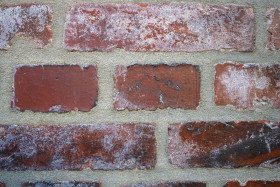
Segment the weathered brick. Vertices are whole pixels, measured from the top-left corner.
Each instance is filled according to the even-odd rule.
[[[96,124],[92,125],[78,125],[58,126],[54,125],[46,126],[37,126],[39,127],[30,126],[0,125],[0,169],[15,170],[82,170],[88,168],[94,170],[99,169],[103,170],[126,169],[154,169],[156,161],[156,142],[154,133],[155,129],[154,125],[150,124]]]
[[[8,49],[10,44],[11,39],[16,35],[19,36],[26,37],[33,40],[36,44],[38,48],[42,48],[48,44],[50,44],[52,40],[52,32],[51,28],[52,20],[52,11],[49,6],[43,5],[27,4],[22,5],[3,7],[2,11],[0,8],[0,49]]]
[[[168,150],[169,158],[172,164],[182,167],[203,167],[226,168],[232,168],[248,166],[252,166],[276,168],[280,166],[280,122],[270,122],[266,121],[252,122],[245,122],[229,122],[225,123],[219,122],[190,122],[170,125],[168,131],[169,136],[168,145]]]
[[[78,65],[44,65],[42,66],[20,66],[15,68],[14,79],[14,96],[12,100],[12,108],[22,111],[27,110],[46,112],[65,112],[73,110],[85,111],[89,111],[96,105],[98,92],[98,84],[97,71],[95,65],[90,65],[86,67],[82,67]]]
[[[165,183],[149,184],[141,183],[129,186],[130,187],[206,187],[206,184],[201,182],[163,182]]]
[[[232,105],[237,107],[235,108],[254,110],[257,108],[270,107],[276,108],[280,108],[280,64],[268,65],[246,64],[241,64],[229,62],[222,64],[216,64],[215,84],[214,82],[215,90],[215,104],[219,106]]]
[[[102,185],[98,182],[88,182],[72,181],[54,182],[50,182],[42,181],[40,182],[27,182],[22,184],[22,187],[99,187]]]
[[[64,47],[69,50],[88,51],[111,51],[117,47],[130,51],[161,51],[165,52],[180,51],[184,51],[191,52],[196,51],[217,50],[228,49],[240,51],[254,51],[254,36],[255,30],[253,9],[247,7],[228,5],[230,6],[213,5],[165,3],[163,4],[78,4],[71,7],[68,13],[64,35]]]
[[[266,15],[268,19],[268,26],[267,30],[269,33],[270,34],[267,46],[266,48],[269,50],[279,50],[280,46],[280,9],[274,8],[270,8],[266,10]]]
[[[126,109],[131,110],[137,110],[141,109],[150,110],[161,109],[169,107],[173,108],[194,109],[199,105],[200,95],[200,75],[198,66],[195,66],[187,64],[171,65],[171,66],[162,64],[158,65],[136,65],[138,64],[126,67],[122,66],[118,66],[116,70],[116,74],[114,78],[115,83],[114,96],[114,108],[118,110],[122,110]]]
[[[2,182],[0,182],[0,187],[6,187],[6,184]]]
[[[225,186],[226,187],[279,187],[280,185],[280,181],[248,181],[245,185],[241,184],[237,181],[232,181],[228,182]]]

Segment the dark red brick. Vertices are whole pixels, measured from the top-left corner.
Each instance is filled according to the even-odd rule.
[[[267,31],[268,31],[270,36],[269,37],[268,43],[266,48],[269,50],[279,50],[280,46],[280,9],[274,8],[270,8],[266,10],[266,15],[268,19],[268,26]]]
[[[2,11],[0,8],[0,49],[8,49],[10,46],[10,41],[15,35],[29,38],[35,42],[38,48],[42,48],[48,44],[50,44],[52,40],[52,32],[51,27],[53,15],[52,17],[52,11],[49,6],[43,5],[25,4],[23,5],[3,7]]]
[[[280,185],[280,181],[248,181],[245,185],[241,184],[237,181],[232,181],[228,182],[225,186],[226,187],[279,187]]]
[[[96,67],[92,65],[86,67],[82,67],[78,65],[45,65],[41,66],[20,66],[15,68],[14,81],[14,96],[12,100],[12,108],[22,111],[27,110],[46,112],[65,112],[73,110],[76,111],[89,111],[96,105],[98,93],[98,80]]]
[[[129,186],[130,187],[206,187],[206,184],[201,182],[165,182],[165,183],[149,184],[141,183]]]
[[[271,122],[263,121],[255,122],[229,122],[225,123],[219,122],[190,122],[170,125],[168,131],[169,136],[168,145],[168,150],[169,158],[172,164],[182,167],[203,167],[226,168],[234,168],[247,166],[276,168],[280,166],[280,122]]]
[[[152,110],[161,109],[169,107],[173,108],[194,109],[199,105],[200,95],[200,74],[198,66],[195,66],[187,64],[172,65],[170,66],[162,64],[160,65],[134,65],[126,67],[118,66],[116,70],[116,74],[114,78],[115,83],[114,108],[118,110],[122,110],[126,109],[131,110],[140,110],[138,109]]]
[[[121,48],[130,51],[161,51],[165,52],[184,51],[190,52],[197,51],[217,50],[228,49],[240,51],[254,51],[254,38],[255,30],[253,9],[247,7],[228,5],[230,6],[213,5],[165,3],[163,4],[77,4],[71,7],[68,14],[66,24],[64,35],[64,47],[69,50],[88,51],[111,51],[116,48]]]
[[[236,106],[236,108],[252,110],[259,108],[267,107],[280,108],[280,64],[270,65],[244,64],[241,64],[229,62],[228,63],[220,64],[216,65],[215,84],[214,82],[215,90],[215,101],[216,105],[221,106],[231,105]]]
[[[47,187],[101,187],[101,184],[98,182],[83,182],[77,181],[61,182],[49,182],[44,181],[40,182],[27,182],[22,184],[22,187],[40,187],[38,186]]]
[[[0,182],[0,187],[6,187],[6,184],[2,182]]]
[[[47,126],[13,126],[4,125],[0,126],[0,169],[15,170],[83,170],[88,168],[94,170],[99,169],[103,170],[126,169],[154,169],[156,162],[156,150],[155,127],[151,124],[95,124],[93,125],[79,125],[57,126],[53,125]]]

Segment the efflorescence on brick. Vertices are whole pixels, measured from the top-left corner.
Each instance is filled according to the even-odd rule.
[[[247,166],[276,168],[280,166],[280,122],[257,121],[253,122],[248,122],[245,121],[241,122],[189,122],[170,125],[168,131],[169,138],[168,141],[168,151],[170,162],[175,165],[182,167],[199,167],[222,168],[234,168]]]
[[[102,170],[144,169],[154,169],[156,162],[156,150],[155,127],[153,124],[96,124],[92,125],[74,125],[62,126],[56,125],[34,127],[30,126],[0,125],[0,169],[15,170],[83,170],[88,168],[94,170]]]
[[[270,36],[269,37],[268,43],[266,48],[269,50],[279,50],[280,46],[280,9],[274,8],[270,8],[266,10],[266,15],[268,19],[268,26],[267,31],[268,31]]]
[[[194,182],[188,181],[186,182],[168,182],[152,184],[141,183],[129,186],[124,186],[127,187],[206,187],[206,183],[200,182]]]
[[[101,184],[98,182],[89,182],[73,181],[53,182],[42,181],[38,182],[27,182],[22,184],[22,187],[101,187]]]
[[[200,76],[199,67],[197,66],[187,64],[167,65],[163,64],[155,65],[139,65],[137,64],[126,67],[122,66],[117,67],[114,79],[115,83],[114,92],[114,108],[117,110],[122,110],[126,109],[131,110],[138,110],[142,109],[147,110],[155,110],[158,108],[163,109],[169,107],[173,108],[192,109],[196,109],[199,104],[200,96]]]
[[[52,11],[49,6],[44,5],[26,4],[25,5],[11,6],[5,7],[1,10],[0,8],[0,49],[8,49],[10,46],[10,41],[15,35],[29,38],[35,42],[38,48],[42,48],[48,44],[52,43],[52,32],[51,27],[53,15],[52,17]]]
[[[228,5],[230,6],[214,5],[188,4],[170,4],[166,3],[164,4],[78,4],[72,6],[68,12],[64,35],[64,47],[69,50],[74,51],[111,51],[116,48],[121,48],[130,51],[151,51],[155,52],[159,51],[166,52],[185,51],[189,52],[200,51],[229,49],[240,51],[254,51],[254,38],[255,30],[253,9],[247,7]]]
[[[221,106],[232,105],[237,107],[235,108],[254,110],[257,108],[265,108],[269,107],[276,108],[280,108],[280,64],[269,65],[247,64],[242,64],[229,62],[222,64],[217,64],[216,67],[215,80],[214,84],[215,90],[215,101],[216,105]]]
[[[96,105],[98,93],[98,79],[96,66],[90,65],[86,67],[82,67],[78,65],[44,65],[40,66],[36,65],[37,66],[19,66],[15,68],[13,89],[14,93],[14,96],[12,100],[12,108],[22,111],[27,110],[45,112],[58,112],[79,111],[89,111]]]
[[[249,181],[244,185],[245,184],[241,184],[237,181],[229,181],[231,182],[227,182],[227,184],[223,187],[279,187],[280,185],[280,181]]]

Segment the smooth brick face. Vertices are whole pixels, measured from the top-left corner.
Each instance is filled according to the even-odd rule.
[[[231,181],[227,183],[224,187],[279,187],[280,185],[280,181],[249,181],[245,184],[247,185],[242,185],[237,181]]]
[[[16,67],[14,77],[14,96],[12,100],[12,108],[22,111],[26,110],[46,112],[65,112],[73,110],[76,111],[89,111],[96,105],[98,92],[98,80],[96,67],[92,65],[86,67],[82,67],[77,65],[46,65],[42,66],[24,66]]]
[[[64,36],[64,47],[69,50],[74,51],[76,50],[81,51],[111,51],[116,48],[121,48],[130,51],[161,51],[165,52],[182,51],[192,52],[199,51],[230,49],[240,51],[254,51],[254,38],[255,30],[253,9],[239,6],[230,6],[190,4],[78,4],[71,7],[68,13]]]
[[[43,5],[34,5],[32,4],[28,5],[24,5],[5,7],[1,10],[0,8],[0,49],[8,49],[10,46],[10,40],[16,35],[29,38],[33,40],[36,44],[38,48],[42,48],[46,45],[51,43],[52,39],[52,32],[51,28],[52,20],[52,12],[49,6]]]
[[[98,169],[104,170],[123,169],[154,169],[156,161],[156,142],[154,133],[155,129],[154,125],[148,124],[100,124],[98,125],[79,125],[57,126],[41,126],[37,127],[29,126],[0,126],[0,147],[4,147],[0,150],[1,159],[0,160],[0,169],[15,170],[81,170],[89,168],[93,170]]]
[[[248,166],[254,166],[276,168],[280,166],[280,122],[273,122],[262,121],[258,122],[230,122],[226,123],[216,122],[190,122],[170,125],[168,131],[169,136],[168,145],[168,150],[169,158],[172,164],[182,167],[203,167],[226,168],[232,168]]]
[[[235,108],[254,110],[257,108],[271,107],[276,108],[280,108],[280,65],[264,65],[250,64],[246,65],[236,63],[232,63],[228,63],[220,64],[216,65],[215,84],[214,82],[215,90],[215,101],[216,105],[221,106],[232,105],[237,107]]]
[[[146,184],[142,183],[133,185],[131,186],[127,186],[130,187],[206,187],[206,184],[201,182],[166,182],[164,183],[150,184]]]
[[[22,184],[22,187],[101,187],[101,184],[98,182],[81,182],[77,181],[63,182],[47,182],[43,181],[41,182],[29,182]]]
[[[267,9],[266,14],[266,15],[268,19],[268,26],[267,31],[269,32],[270,36],[268,41],[267,48],[269,50],[279,50],[280,46],[280,9],[274,8]]]
[[[173,108],[194,109],[199,105],[200,95],[200,74],[198,66],[183,64],[171,66],[165,65],[134,65],[126,67],[118,66],[116,70],[114,96],[114,108],[117,110],[122,110],[126,109],[131,110],[137,110],[141,109],[148,110],[154,110],[158,108],[162,109],[169,107]]]

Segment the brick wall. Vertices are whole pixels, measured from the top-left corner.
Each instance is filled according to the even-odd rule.
[[[280,65],[279,61],[280,9],[278,0],[263,1],[259,0],[238,1],[230,0],[203,1],[199,0],[170,2],[164,1],[87,1],[17,0],[13,1],[3,0],[0,4],[0,150],[0,186],[187,186],[191,187],[280,186]]]

